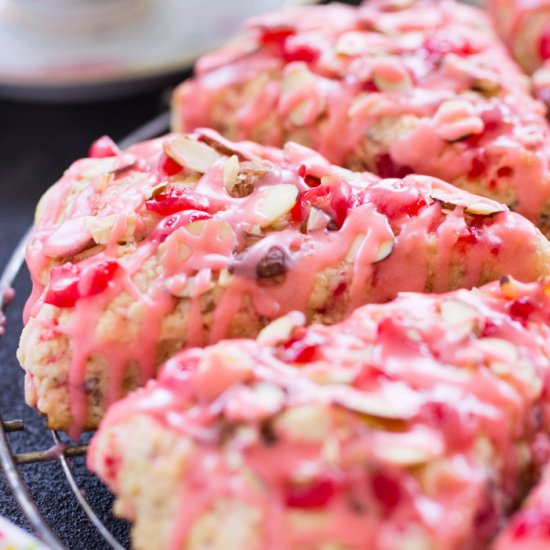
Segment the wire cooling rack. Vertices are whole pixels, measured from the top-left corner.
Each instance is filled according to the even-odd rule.
[[[4,419],[0,410],[0,463],[7,481],[23,513],[39,538],[53,550],[66,550],[58,536],[46,521],[20,471],[20,466],[32,463],[42,463],[50,461],[59,461],[70,489],[88,520],[97,530],[97,548],[111,548],[117,550],[124,550],[124,546],[118,541],[94,511],[78,483],[70,459],[86,453],[87,445],[67,443],[62,435],[51,429],[52,445],[50,449],[18,453],[14,451],[8,434],[12,432],[24,431],[26,427],[22,419]],[[25,248],[30,232],[30,228],[14,250],[4,270],[0,276],[0,312],[4,311],[8,304],[11,291],[24,262]],[[169,126],[169,113],[163,113],[128,136],[120,142],[122,150],[139,141],[152,138],[166,132]]]

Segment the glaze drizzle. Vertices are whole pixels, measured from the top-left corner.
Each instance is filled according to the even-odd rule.
[[[50,371],[57,388],[68,388],[71,433],[75,436],[98,421],[90,416],[90,402],[99,401],[96,414],[127,391],[152,377],[159,363],[186,345],[199,346],[227,337],[255,336],[268,321],[297,308],[306,314],[307,320],[334,324],[363,303],[387,301],[403,290],[440,292],[461,286],[471,287],[508,273],[527,281],[548,271],[548,243],[531,223],[495,202],[471,195],[433,178],[413,175],[400,179],[379,179],[369,174],[355,174],[333,166],[317,153],[292,143],[282,150],[228,142],[210,130],[190,135],[171,135],[121,151],[103,142],[91,149],[95,157],[78,160],[46,195],[38,209],[36,226],[26,252],[34,287],[25,309],[26,324],[19,355],[27,374],[28,398],[49,415],[58,406],[40,393]]]

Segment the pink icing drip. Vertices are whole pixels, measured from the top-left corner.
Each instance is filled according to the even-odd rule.
[[[183,547],[195,522],[221,498],[235,499],[262,512],[259,549],[297,548],[334,540],[351,548],[385,547],[410,528],[426,533],[430,545],[447,550],[471,546],[476,540],[486,542],[506,513],[499,503],[517,498],[519,482],[526,470],[546,462],[548,447],[541,456],[540,440],[550,419],[545,397],[549,381],[548,283],[525,284],[504,281],[475,291],[461,291],[440,295],[403,294],[390,304],[360,307],[349,319],[333,327],[314,325],[299,334],[302,340],[314,337],[319,341],[317,359],[293,364],[283,358],[296,333],[277,345],[267,345],[248,340],[222,342],[211,348],[187,351],[167,362],[156,382],[112,407],[91,445],[89,467],[106,476],[96,442],[135,415],[148,414],[166,429],[193,440],[194,447],[179,488],[179,508],[173,520],[169,548]],[[284,389],[284,410],[304,405],[328,407],[330,403],[342,403],[341,415],[332,415],[323,440],[297,441],[288,429],[276,424],[282,408],[266,413],[263,407],[246,406],[246,420],[230,417],[228,410],[244,410],[244,390],[261,381]],[[300,472],[308,472],[329,487],[312,510],[326,514],[321,521],[300,530],[290,527],[289,482]],[[423,466],[394,463],[384,453],[395,444],[429,453],[426,462],[446,466],[444,488],[426,490]],[[401,424],[397,431],[376,423],[371,426],[360,413],[344,412],[356,395],[378,395]],[[542,548],[549,535],[540,527],[523,528],[521,512],[497,549]],[[462,303],[472,314],[472,325],[465,333],[442,318],[442,306],[450,301]],[[240,441],[226,430],[243,426],[256,431],[265,420],[274,421],[276,439],[267,443],[255,439]],[[253,484],[224,458],[234,451],[257,478]],[[348,383],[315,384],[319,374],[336,372],[349,374]],[[505,340],[514,350],[515,358],[484,346],[488,338]],[[339,439],[336,463],[322,459],[326,437]],[[546,479],[528,505],[544,511]],[[499,461],[484,456],[478,444],[480,436],[489,440]],[[493,525],[487,533],[482,514],[487,502],[495,507]],[[516,444],[523,441],[532,452],[527,465],[520,463]],[[528,416],[534,408],[542,411],[543,425],[533,426]],[[533,304],[526,317],[517,317],[518,300]],[[499,374],[491,362],[510,369]],[[353,512],[350,502],[352,496],[361,507]],[[373,349],[369,359],[357,353]],[[116,485],[116,471],[106,481]],[[523,372],[519,360],[530,366]],[[219,435],[220,422],[226,436]]]
[[[234,320],[248,295],[261,324],[298,308],[309,316],[329,314],[348,294],[350,310],[368,301],[384,302],[402,291],[446,290],[450,284],[449,273],[458,255],[457,233],[471,231],[464,223],[463,208],[476,202],[494,206],[494,202],[470,195],[432,178],[411,175],[405,180],[391,179],[381,180],[371,175],[351,176],[330,165],[321,155],[292,143],[285,152],[253,145],[224,142],[209,130],[198,134],[218,140],[244,158],[263,163],[265,172],[250,195],[240,198],[231,197],[223,188],[224,158],[216,160],[190,191],[208,203],[209,215],[190,226],[187,210],[164,216],[147,210],[146,200],[158,184],[177,187],[181,176],[166,177],[158,168],[167,138],[138,145],[112,159],[109,173],[96,176],[85,186],[80,180],[95,166],[93,158],[76,162],[46,196],[47,206],[35,229],[26,254],[34,289],[25,309],[26,320],[34,322],[45,307],[71,307],[71,319],[57,321],[40,314],[40,322],[67,336],[71,344],[71,362],[68,378],[73,425],[70,433],[76,436],[84,426],[86,415],[85,368],[92,353],[104,359],[109,372],[108,403],[120,398],[128,365],[137,364],[142,384],[154,375],[159,359],[158,343],[163,341],[163,321],[173,310],[179,296],[189,297],[180,337],[183,345],[201,345],[218,341],[231,331]],[[522,279],[533,279],[542,269],[534,260],[544,242],[531,223],[505,210],[485,219],[475,230],[475,238],[461,245],[468,264],[462,283],[476,285],[484,268],[497,263],[501,273],[510,273]],[[286,225],[278,230],[267,229],[257,242],[247,244],[247,235],[266,220],[260,207],[265,193],[271,186],[282,183],[295,185],[301,199],[321,191],[319,208],[329,208],[327,216],[343,215],[341,228],[304,230],[306,219],[294,219],[294,213],[285,216]],[[80,275],[76,304],[47,302],[52,290],[49,272],[54,265],[71,260]],[[257,268],[272,248],[280,249],[286,260],[284,277],[272,285],[258,280]],[[229,274],[216,301],[209,334],[205,328],[201,299],[217,282],[223,269]],[[114,215],[106,240],[86,260],[73,257],[93,245],[91,228]],[[328,277],[327,297],[314,307],[310,303],[317,276],[336,266],[340,272]],[[444,191],[456,205],[454,213],[444,216],[442,205],[430,196],[435,190]],[[114,327],[99,337],[98,325],[111,307],[116,310]],[[111,302],[123,294],[130,297],[133,313],[118,310]],[[436,254],[435,274],[428,273],[429,255],[426,234]],[[303,171],[312,178],[326,178],[319,187],[309,187]],[[343,272],[348,273],[347,290],[339,286]],[[82,190],[66,205],[76,183]],[[352,257],[347,257],[360,236],[364,236]],[[384,258],[380,250],[393,242]],[[77,227],[73,242],[67,237]],[[100,266],[114,265],[112,272]],[[152,272],[146,269],[155,258]],[[327,206],[328,196],[335,204]]]
[[[298,140],[313,147],[335,163],[355,167],[358,158],[371,170],[378,171],[377,159],[365,154],[360,147],[367,135],[372,149],[389,154],[394,165],[419,173],[432,175],[492,197],[508,197],[507,188],[511,187],[510,207],[536,222],[550,196],[548,168],[550,161],[550,136],[541,104],[530,97],[523,77],[494,35],[486,15],[472,7],[452,2],[416,1],[410,8],[389,11],[384,0],[373,0],[356,9],[345,6],[315,7],[277,17],[257,18],[249,23],[250,32],[244,39],[240,55],[235,45],[205,56],[197,66],[196,78],[181,85],[174,97],[180,127],[187,131],[203,125],[217,128],[241,139],[253,138],[272,145],[280,145],[289,139]],[[488,130],[478,117],[456,125],[453,139],[446,140],[437,111],[443,102],[457,99],[468,102],[478,114],[495,106],[508,113],[508,123]],[[537,9],[546,9],[547,1],[494,0],[495,13],[509,11],[518,14]],[[295,59],[285,54],[285,47],[297,41],[306,43],[318,53],[316,58]],[[311,78],[285,92],[284,81],[297,66],[307,67]],[[255,78],[268,76],[267,82],[258,94],[235,98],[235,93]],[[347,51],[339,41],[354,34],[359,49]],[[472,169],[478,151],[485,152],[486,164],[476,174]],[[308,107],[296,123],[291,112],[305,100]],[[269,34],[283,30],[289,34],[274,44]],[[262,123],[276,112],[276,120],[264,131]],[[411,83],[393,89],[399,75]],[[396,131],[385,128],[385,123],[397,120]],[[468,138],[468,132],[481,138],[478,146]],[[414,127],[407,127],[411,114],[417,117]],[[496,174],[502,167],[510,172],[504,177]],[[354,101],[359,98],[363,103],[360,108]]]

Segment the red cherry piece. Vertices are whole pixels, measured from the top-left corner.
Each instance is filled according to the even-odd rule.
[[[118,262],[111,260],[104,260],[106,261],[101,261],[96,264],[84,269],[82,275],[82,279],[86,279],[88,284],[87,291],[81,295],[90,296],[97,295],[105,290],[108,286],[119,266]]]
[[[263,45],[267,45],[272,44],[278,46],[282,49],[288,37],[295,33],[292,28],[284,27],[278,27],[280,28],[263,29],[260,35],[260,41]]]
[[[352,193],[351,188],[347,182],[343,181],[342,180],[341,185],[333,185],[331,191],[331,199],[330,203],[333,213],[334,220],[338,228],[342,227],[351,206]]]
[[[450,37],[432,36],[425,39],[421,49],[430,60],[435,61],[439,60],[447,54],[452,53],[462,57],[474,54],[478,51],[472,44],[460,37]]]
[[[375,168],[378,175],[383,178],[403,178],[408,175],[414,173],[414,170],[408,166],[400,166],[395,164],[389,154],[382,154],[375,158]]]
[[[288,507],[306,509],[320,508],[328,504],[335,494],[336,488],[334,481],[329,478],[325,478],[313,482],[307,485],[292,485],[286,489],[285,502]]]
[[[298,61],[301,61],[309,64],[316,62],[320,55],[320,51],[312,45],[304,42],[296,43],[292,40],[286,40],[283,46],[283,57],[287,63]]]
[[[371,479],[371,488],[372,492],[378,501],[385,514],[390,514],[395,510],[401,501],[402,495],[402,491],[401,487],[397,481],[389,475],[382,472],[377,472]]]
[[[291,211],[291,216],[293,220],[302,223],[307,217],[312,205],[320,207],[322,202],[326,207],[328,204],[328,197],[330,193],[330,187],[325,185],[321,186],[318,186],[301,193],[299,198],[296,204]]]
[[[69,263],[53,268],[50,274],[50,281],[44,297],[44,302],[61,308],[73,307],[79,298],[78,284],[80,279],[80,271],[78,266],[69,262]]]
[[[529,298],[524,296],[512,302],[510,305],[509,311],[512,316],[517,319],[524,323],[529,319],[530,315],[536,311],[536,307]]]
[[[465,231],[458,236],[457,240],[457,244],[474,245],[478,243],[480,239],[480,235],[476,227],[467,227]]]
[[[193,222],[212,218],[212,216],[206,212],[195,210],[188,210],[188,211],[176,213],[165,218],[158,224],[151,234],[151,238],[162,242],[177,229]]]
[[[369,80],[367,81],[362,83],[361,87],[363,91],[370,92],[377,92],[380,90],[379,89],[373,80]]]
[[[333,295],[335,298],[341,295],[346,291],[348,285],[346,282],[343,282],[339,283],[335,290],[334,289]]]
[[[460,414],[457,409],[444,402],[427,402],[422,408],[419,415],[420,419],[427,424],[443,431],[447,443],[451,448],[455,449],[467,444],[471,440],[471,435],[464,424]]]
[[[485,151],[481,149],[477,149],[472,159],[471,164],[470,170],[468,173],[468,178],[476,178],[486,172],[487,166],[487,161]]]
[[[188,188],[174,187],[169,186],[163,191],[159,193],[145,203],[147,210],[166,216],[182,211],[191,210],[207,211],[210,207],[210,203],[207,197],[198,194],[193,190]]]
[[[522,511],[512,520],[510,533],[513,539],[522,539],[540,536],[546,538],[550,538],[550,512],[536,508],[529,509],[529,508]]]
[[[543,30],[540,37],[539,44],[539,54],[541,59],[545,60],[550,58],[550,25],[546,25]]]
[[[501,335],[502,331],[501,323],[499,321],[487,318],[489,319],[485,319],[483,329],[481,335],[483,337],[498,337]]]
[[[309,332],[302,335],[292,338],[284,344],[284,348],[282,354],[283,360],[293,363],[298,363],[302,364],[314,361],[318,356],[320,346],[325,343],[325,339],[319,335]]]
[[[101,158],[117,156],[120,152],[119,148],[111,138],[107,136],[102,136],[91,145],[88,156],[91,158]]]
[[[485,501],[479,509],[478,509],[473,521],[476,531],[481,538],[485,539],[494,535],[499,525],[500,515],[495,504],[494,500],[487,496]]]
[[[104,466],[105,472],[107,479],[116,480],[121,463],[120,457],[116,457],[110,454],[107,454],[104,459]]]
[[[181,172],[183,167],[170,157],[163,153],[159,160],[159,165],[160,171],[164,174],[168,176],[172,176]]]
[[[503,166],[497,170],[497,176],[500,178],[504,178],[512,176],[514,171],[513,168],[507,166]]]
[[[407,215],[411,217],[418,215],[419,212],[429,204],[427,199],[423,196],[419,190],[410,186],[397,184],[395,185],[391,182],[383,181],[378,184],[372,186],[363,196],[361,202],[369,202],[373,204],[377,210],[391,220]]]
[[[484,123],[484,133],[500,130],[503,124],[504,119],[504,115],[501,108],[496,105],[492,106],[492,107],[481,112],[480,117]]]

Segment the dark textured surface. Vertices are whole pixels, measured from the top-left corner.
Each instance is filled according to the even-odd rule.
[[[32,220],[34,207],[41,194],[54,182],[74,159],[84,156],[91,142],[102,134],[109,134],[115,139],[120,139],[167,108],[164,91],[159,91],[121,101],[69,106],[39,105],[0,101],[0,267],[3,268],[13,248]],[[0,411],[5,419],[24,418],[27,430],[9,436],[15,450],[22,451],[45,449],[52,445],[51,436],[42,419],[23,402],[22,372],[14,356],[21,327],[21,310],[30,287],[26,270],[18,278],[15,286],[16,298],[6,312],[8,320],[6,334],[0,341]],[[21,469],[33,495],[50,524],[70,549],[105,548],[95,530],[87,521],[71,494],[60,465],[56,463],[25,465]],[[110,494],[85,468],[83,458],[75,458],[73,463],[79,484],[92,503],[95,510],[114,531],[121,542],[127,543],[128,529],[127,524],[112,519],[110,510],[112,501]],[[7,485],[0,474],[0,514],[28,528]]]

